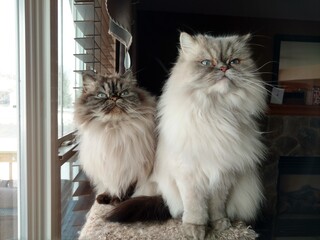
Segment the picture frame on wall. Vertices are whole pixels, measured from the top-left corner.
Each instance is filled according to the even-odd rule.
[[[274,60],[273,69],[274,79],[273,84],[279,88],[283,88],[284,90],[283,103],[287,104],[310,105],[319,105],[317,102],[318,91],[320,84],[320,36],[307,36],[285,35],[276,35],[274,39]]]

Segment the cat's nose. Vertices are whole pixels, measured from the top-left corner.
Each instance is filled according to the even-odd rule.
[[[110,97],[111,100],[116,101],[117,101],[119,97],[115,95],[114,95]]]
[[[228,68],[227,66],[221,66],[220,69],[220,71],[225,72],[229,69]]]

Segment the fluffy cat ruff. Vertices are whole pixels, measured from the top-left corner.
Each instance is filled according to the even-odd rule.
[[[132,184],[136,184],[136,190],[138,190],[151,173],[153,166],[155,150],[155,99],[147,92],[135,86],[135,81],[131,76],[124,76],[117,75],[106,77],[116,81],[109,85],[114,88],[122,86],[135,94],[128,97],[128,103],[121,101],[124,110],[111,110],[108,114],[101,106],[105,102],[97,103],[95,107],[92,102],[100,100],[94,96],[107,87],[106,84],[101,82],[105,80],[103,76],[95,76],[96,79],[88,80],[84,79],[84,92],[81,97],[77,100],[75,108],[75,120],[78,128],[78,132],[80,141],[79,146],[79,158],[83,169],[90,179],[95,188],[98,193],[107,193],[120,199],[124,196]],[[136,97],[134,104],[130,102]],[[119,80],[121,84],[116,86]],[[91,102],[86,99],[92,98]],[[133,106],[128,107],[129,103]]]

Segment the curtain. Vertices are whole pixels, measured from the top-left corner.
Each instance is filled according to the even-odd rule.
[[[119,72],[123,72],[131,67],[131,61],[129,53],[129,50],[132,43],[131,24],[131,19],[132,15],[131,8],[131,0],[105,0],[105,5],[110,19],[109,26],[109,34],[111,35],[121,43],[119,57]]]

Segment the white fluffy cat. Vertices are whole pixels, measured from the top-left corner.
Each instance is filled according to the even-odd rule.
[[[159,192],[173,217],[182,219],[186,235],[195,239],[204,239],[206,226],[211,225],[217,232],[230,227],[230,219],[238,219],[246,221],[253,220],[256,216],[263,198],[261,182],[258,173],[258,167],[265,154],[265,148],[261,141],[261,136],[255,119],[264,112],[266,105],[266,91],[263,83],[258,74],[248,46],[250,35],[240,36],[215,37],[207,35],[200,35],[191,36],[186,33],[180,33],[180,50],[177,62],[173,68],[170,77],[167,81],[160,99],[158,112],[159,122],[159,137],[153,174],[151,179],[157,183]],[[112,217],[120,213],[121,205],[110,216],[111,220],[120,220]]]
[[[260,140],[261,136],[254,118],[263,112],[266,106],[266,93],[263,83],[257,75],[255,65],[251,58],[247,43],[250,36],[213,37],[206,35],[191,36],[185,33],[180,34],[180,44],[181,48],[179,58],[165,86],[159,105],[159,138],[154,176],[163,197],[168,206],[173,217],[181,216],[188,235],[196,236],[202,239],[205,234],[205,227],[208,222],[217,230],[221,230],[229,226],[228,218],[248,221],[254,219],[263,198],[261,183],[258,174],[257,168],[264,154],[265,149]]]

